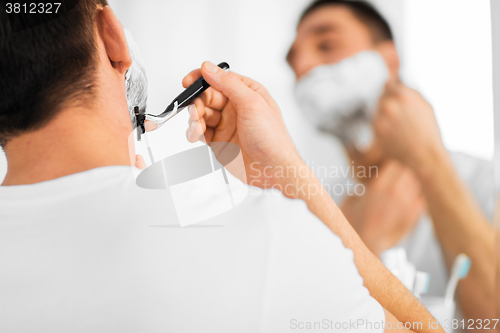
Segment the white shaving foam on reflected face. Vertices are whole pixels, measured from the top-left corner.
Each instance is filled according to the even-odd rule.
[[[305,116],[320,130],[337,136],[344,144],[355,147],[361,151],[366,151],[372,144],[373,136],[371,124],[379,97],[383,90],[389,76],[389,72],[384,60],[378,52],[372,51],[364,51],[336,63],[317,66],[296,84],[295,95],[298,103]]]

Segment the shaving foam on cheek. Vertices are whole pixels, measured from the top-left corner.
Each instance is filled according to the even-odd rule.
[[[132,59],[132,64],[126,74],[126,97],[131,121],[134,128],[136,127],[136,119],[134,110],[136,106],[140,108],[138,109],[145,112],[147,104],[148,88],[148,84],[146,72],[144,67],[142,64],[142,59],[139,47],[128,30],[124,29],[127,42]]]
[[[326,132],[338,137],[346,146],[353,146],[360,151],[366,151],[371,145],[373,137],[371,124],[379,97],[383,90],[389,76],[389,72],[384,60],[378,52],[372,51],[364,51],[334,64],[320,65],[313,69],[296,84],[295,95],[299,105],[304,114],[315,126],[318,130]]]

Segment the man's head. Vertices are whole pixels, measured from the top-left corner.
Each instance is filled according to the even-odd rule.
[[[32,18],[28,15],[18,16],[10,16],[4,12],[0,18],[0,71],[2,75],[0,82],[0,142],[5,148],[10,140],[22,135],[43,128],[67,109],[93,120],[99,116],[110,127],[124,132],[132,130],[127,108],[124,85],[126,72],[132,62],[122,27],[105,0],[69,0],[62,2],[61,15],[40,25],[39,18]],[[110,111],[106,114],[100,111],[105,109]]]
[[[386,20],[369,4],[363,1],[333,0],[317,0],[308,7],[301,16],[297,30],[297,36],[287,56],[287,60],[295,73],[298,80],[315,67],[320,65],[336,63],[361,51],[370,50],[378,51],[384,59],[388,67],[391,79],[397,78],[399,67],[399,59],[394,45],[392,32]]]

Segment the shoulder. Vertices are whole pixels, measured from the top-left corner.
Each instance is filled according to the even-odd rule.
[[[342,257],[348,262],[353,264],[353,255],[351,250],[345,248],[340,238],[335,234],[319,219],[314,214],[310,212],[306,204],[303,200],[286,198],[280,191],[273,189],[268,189],[264,190],[250,187],[249,192],[249,208],[261,210],[265,214],[272,232],[274,241],[276,246],[289,246],[292,241],[294,249],[303,249],[302,253],[308,255],[323,253],[337,254],[342,253]]]
[[[465,183],[484,213],[490,220],[493,218],[494,208],[494,171],[492,161],[475,157],[464,153],[454,152],[450,152],[450,156],[457,171],[460,177]]]
[[[371,297],[368,291],[363,285],[363,280],[355,266],[353,252],[344,246],[340,238],[336,235],[308,210],[307,206],[303,201],[286,198],[279,193],[271,192],[267,198],[263,196],[259,199],[276,208],[272,214],[272,229],[267,266],[268,277],[267,284],[268,291],[267,300],[270,311],[265,321],[272,331],[285,331],[316,324],[324,328],[333,329],[335,324],[359,320],[374,322],[383,320],[385,315],[379,303]],[[363,327],[358,328],[363,331]]]

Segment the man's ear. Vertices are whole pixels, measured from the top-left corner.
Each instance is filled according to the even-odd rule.
[[[132,60],[127,43],[124,31],[122,26],[109,5],[107,5],[101,10],[97,16],[97,23],[99,27],[99,33],[105,47],[108,56],[113,67],[122,75],[129,69],[132,63]]]
[[[393,41],[384,41],[378,43],[375,48],[381,55],[386,63],[389,70],[390,80],[398,80],[399,76],[400,62],[399,56],[397,50]]]

